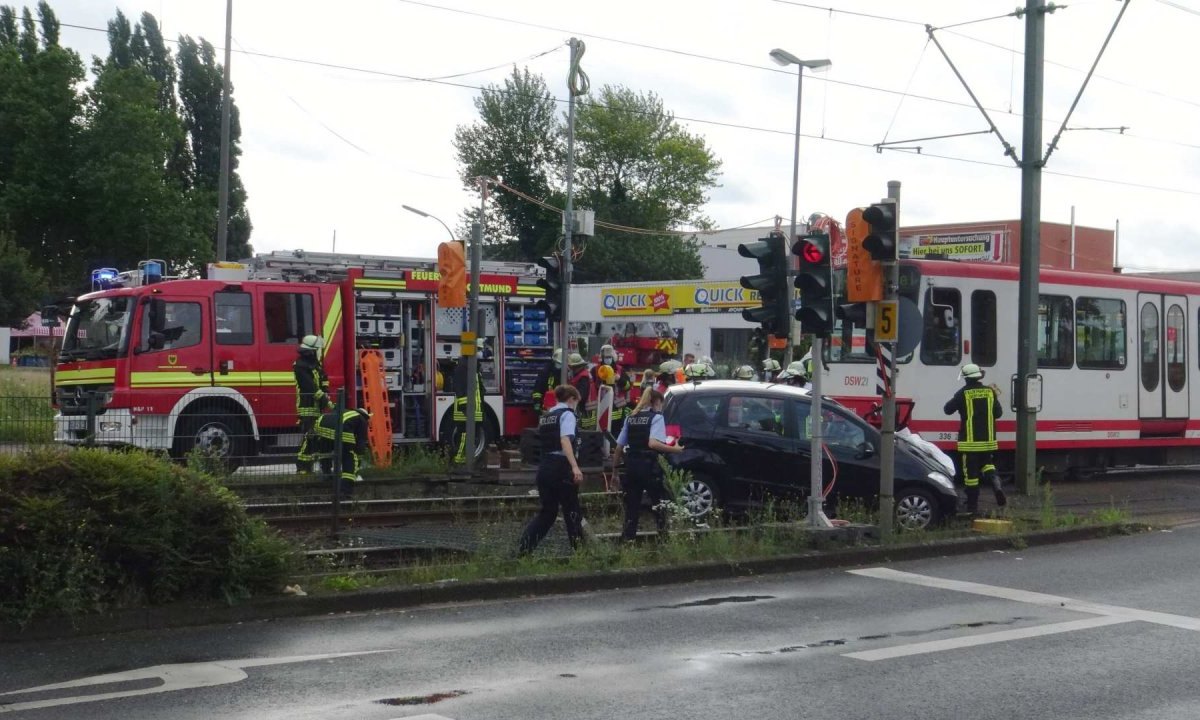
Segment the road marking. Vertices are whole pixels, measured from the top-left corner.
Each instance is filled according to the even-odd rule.
[[[965,581],[952,580],[879,567],[851,570],[847,572],[860,576],[990,597],[1098,616],[1088,619],[975,635],[947,640],[910,644],[887,649],[843,654],[847,657],[871,661],[1007,641],[1137,621],[1196,631],[1200,631],[1200,618],[1084,601],[1066,597]]]
[[[270,658],[254,658],[235,660],[159,665],[121,672],[92,676],[71,681],[0,693],[0,713],[91,702],[227,684],[239,682],[247,678],[244,668],[297,663],[382,653],[399,652],[399,648],[384,650]],[[81,695],[19,703],[4,703],[4,696],[23,695],[65,689],[80,688],[143,680],[162,679],[162,685],[142,689]]]
[[[876,661],[995,643],[1029,638],[1132,622],[1128,619],[1112,617],[1094,617],[1080,620],[1015,629],[905,645],[875,650],[847,653],[843,656],[866,661]]]

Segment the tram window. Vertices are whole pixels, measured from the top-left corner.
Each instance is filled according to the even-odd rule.
[[[995,366],[997,357],[996,298],[993,291],[978,290],[971,293],[971,359],[975,364],[986,367]]]
[[[1186,368],[1185,315],[1180,305],[1172,304],[1166,312],[1166,338],[1165,347],[1166,377],[1168,386],[1172,392],[1179,392],[1184,389],[1186,377]]]
[[[929,365],[958,365],[961,360],[961,297],[958,289],[933,287],[926,291],[923,311],[924,325],[920,353],[922,363]]]
[[[1140,313],[1140,337],[1141,373],[1142,385],[1146,391],[1153,391],[1158,388],[1160,373],[1159,321],[1158,308],[1152,303],[1148,302],[1143,304]]]
[[[1086,297],[1079,297],[1076,301],[1076,346],[1077,366],[1082,369],[1124,369],[1126,365],[1126,329],[1125,325],[1126,307],[1123,300]]]
[[[1073,365],[1075,341],[1074,338],[1074,322],[1071,297],[1039,295],[1037,330],[1038,368],[1068,368]]]

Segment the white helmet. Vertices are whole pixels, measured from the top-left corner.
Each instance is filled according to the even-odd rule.
[[[609,357],[616,357],[615,348],[610,344],[604,344],[600,349],[600,358]]]
[[[764,371],[773,372],[780,372],[781,366],[779,362],[772,358],[768,358],[763,361],[763,367]]]
[[[563,352],[562,348],[556,348],[552,355],[552,360],[556,367],[561,367],[563,358]]]
[[[699,363],[691,363],[684,368],[684,374],[687,379],[697,379],[705,376],[705,367]]]
[[[959,376],[959,379],[980,379],[984,377],[984,372],[976,363],[968,363],[961,368]]]
[[[697,362],[703,364],[712,365],[714,360],[709,356],[705,355],[698,358]]]
[[[734,377],[735,379],[744,380],[752,380],[755,378],[756,374],[752,366],[748,365],[742,365],[735,370]]]
[[[323,339],[317,335],[306,335],[302,340],[298,349],[302,352],[309,352],[314,353],[320,350],[324,346]]]
[[[660,364],[659,369],[659,373],[673,373],[677,370],[683,367],[680,361],[671,359],[673,360],[667,360]]]
[[[807,377],[807,371],[803,360],[798,360],[790,363],[786,369],[777,376],[777,380],[785,380],[797,377]]]

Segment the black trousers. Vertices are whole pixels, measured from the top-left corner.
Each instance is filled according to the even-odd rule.
[[[582,511],[579,500],[579,487],[572,482],[571,465],[564,455],[547,454],[543,455],[538,467],[536,481],[541,508],[526,526],[519,540],[518,551],[522,554],[529,553],[541,542],[552,527],[561,509],[567,534],[572,546],[577,547],[582,541]]]
[[[665,533],[667,526],[666,512],[660,505],[670,498],[656,454],[649,454],[644,457],[630,454],[626,463],[626,471],[622,478],[622,489],[624,493],[624,519],[622,540],[634,540],[637,533],[643,495],[648,496],[659,533]]]
[[[317,415],[301,415],[298,422],[302,438],[296,458],[297,472],[311,472],[314,460],[313,450],[316,440],[314,429],[318,419]]]

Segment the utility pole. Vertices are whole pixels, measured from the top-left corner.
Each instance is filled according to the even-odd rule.
[[[1018,314],[1018,356],[1016,381],[1013,388],[1017,419],[1016,456],[1017,485],[1024,494],[1031,495],[1035,492],[1038,480],[1036,449],[1037,405],[1040,401],[1040,384],[1036,384],[1037,366],[1037,318],[1039,294],[1041,184],[1043,167],[1042,142],[1045,24],[1046,0],[1027,0],[1025,10],[1025,50],[1022,151],[1020,164],[1022,177],[1020,267]],[[1036,387],[1037,397],[1030,391]]]
[[[575,117],[575,97],[587,93],[587,79],[578,66],[584,50],[584,43],[575,37],[569,41],[570,53],[568,116],[566,182],[566,199],[564,217],[564,232],[562,270],[562,337],[560,343],[563,349],[560,383],[564,385],[568,384],[570,380],[568,361],[570,350],[568,346],[570,322],[570,288],[572,281],[573,264],[572,260],[574,225],[573,190]],[[578,81],[581,75],[583,80],[582,85]]]
[[[219,192],[219,218],[217,232],[217,242],[216,259],[218,262],[227,260],[228,204],[230,168],[231,82],[231,37],[233,0],[227,0],[223,77],[222,107],[220,147]]]
[[[472,226],[472,241],[470,251],[470,280],[468,296],[469,331],[464,338],[462,350],[467,362],[466,439],[465,468],[468,475],[474,471],[477,427],[476,414],[480,409],[477,405],[478,379],[479,297],[480,269],[482,256],[483,226],[488,187],[486,178],[479,177],[481,200],[479,214]]]

